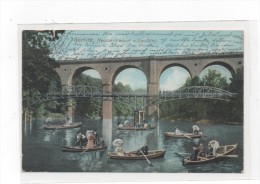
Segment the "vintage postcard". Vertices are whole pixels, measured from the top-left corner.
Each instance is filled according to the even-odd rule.
[[[22,173],[39,172],[136,173],[235,173],[243,175],[245,169],[244,82],[244,61],[245,33],[244,29],[231,29],[227,27],[222,28],[211,26],[206,29],[191,28],[176,26],[136,26],[131,25],[120,27],[99,26],[97,30],[93,25],[89,27],[75,26],[22,26],[19,33],[21,38],[22,84],[22,131]]]

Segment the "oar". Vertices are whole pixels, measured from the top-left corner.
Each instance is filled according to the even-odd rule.
[[[85,149],[84,151],[79,154],[82,154],[89,150],[90,149]]]
[[[146,156],[146,154],[145,156],[141,149],[139,149],[139,150],[145,158],[149,164],[150,166],[154,166],[153,165]]]
[[[175,152],[174,154],[176,154],[178,156],[182,157],[186,157],[188,155],[192,155],[189,153],[179,153]]]
[[[233,158],[238,158],[238,155],[216,155],[216,157],[220,157]]]
[[[187,138],[192,139],[190,136],[184,134],[180,134],[183,135]]]
[[[53,130],[53,135],[56,131],[56,130],[66,123],[65,121],[65,123],[61,123],[58,127]]]

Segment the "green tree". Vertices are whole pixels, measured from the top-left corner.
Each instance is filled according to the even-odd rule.
[[[54,59],[50,57],[51,51],[49,45],[52,41],[58,38],[57,33],[62,33],[65,31],[58,31],[54,33],[53,31],[34,31],[30,30],[22,32],[22,96],[23,100],[22,103],[24,111],[28,111],[33,113],[36,115],[43,112],[44,107],[48,106],[48,104],[41,104],[44,99],[43,96],[49,91],[53,81],[57,81],[60,79],[54,69],[59,66]],[[50,103],[52,107],[54,105]]]
[[[101,107],[102,103],[102,101],[101,99],[93,98],[79,98],[75,99],[75,105],[76,111],[75,111],[77,116],[86,117],[84,116],[88,117],[90,116],[93,117],[100,116],[102,111]],[[100,92],[100,91],[102,88],[102,83],[101,79],[90,77],[92,76],[85,75],[81,73],[76,79],[75,77],[74,84],[76,85],[80,85],[93,86],[98,87],[94,89],[96,89],[96,92]]]
[[[240,68],[233,74],[230,85],[230,91],[236,94],[235,96],[231,98],[231,100],[230,105],[231,103],[230,113],[229,117],[231,121],[243,122],[244,115],[243,114],[243,110],[244,105],[243,100],[244,100],[243,96],[244,92],[243,88],[244,86],[243,77],[244,79],[243,72],[243,68],[244,67]]]
[[[126,116],[124,117],[131,116],[133,112],[133,111],[132,107],[124,103],[125,102],[123,98],[118,98],[117,101],[113,101],[113,114],[117,116]],[[113,88],[113,92],[131,92],[133,91],[129,85],[123,85],[120,81],[119,83],[114,85]],[[121,99],[121,103],[120,101]]]

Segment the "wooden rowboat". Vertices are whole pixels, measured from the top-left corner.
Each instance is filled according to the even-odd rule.
[[[75,122],[77,123],[69,124],[55,125],[44,125],[42,128],[46,130],[53,130],[62,129],[66,129],[77,128],[81,126],[81,122]]]
[[[93,149],[87,149],[86,147],[82,148],[76,147],[65,147],[67,146],[62,147],[62,151],[65,152],[89,152],[98,151],[102,151],[107,149],[107,146],[106,145],[102,147],[97,147]]]
[[[154,129],[158,126],[154,125],[153,126],[145,128],[146,127],[118,127],[118,130],[134,130],[138,131],[145,130]]]
[[[237,146],[237,144],[232,144],[234,145],[230,145],[220,146],[216,151],[216,156],[212,156],[207,158],[205,157],[198,157],[198,160],[194,161],[190,160],[190,158],[188,157],[184,158],[183,161],[183,165],[191,165],[202,164],[214,162],[222,160],[228,158],[233,158],[238,156],[236,155],[232,155],[235,153]]]
[[[138,154],[137,155],[137,151],[133,151],[129,152],[125,152],[123,155],[119,155],[115,152],[109,152],[108,155],[108,159],[126,160],[145,160],[146,158],[141,154],[142,155]],[[165,154],[166,150],[151,150],[153,151],[148,151],[148,155],[144,155],[149,159],[163,158]]]
[[[170,138],[201,138],[202,136],[201,132],[200,134],[185,133],[176,135],[175,132],[166,132],[164,133],[165,137]]]

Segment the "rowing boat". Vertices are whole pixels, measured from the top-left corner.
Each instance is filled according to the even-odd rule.
[[[141,154],[137,154],[137,151],[132,151],[130,152],[125,152],[124,154],[120,155],[119,155],[115,152],[109,152],[108,155],[108,159],[126,160],[145,160],[146,158]],[[153,151],[148,151],[148,155],[144,155],[149,159],[163,158],[165,154],[166,150],[151,150]]]
[[[62,147],[62,151],[65,152],[88,152],[97,151],[101,151],[106,150],[107,146],[105,145],[101,147],[97,147],[92,149],[87,149],[86,147],[82,148],[78,147],[65,147],[67,146]]]
[[[194,161],[187,157],[183,159],[183,165],[191,165],[202,164],[214,162],[222,160],[226,158],[238,157],[236,156],[238,155],[231,155],[235,153],[237,146],[237,144],[232,144],[234,145],[230,145],[220,146],[216,151],[216,156],[206,157],[198,157],[198,159]]]
[[[202,137],[202,133],[198,134],[186,133],[176,135],[175,132],[166,132],[164,133],[165,137],[170,138],[188,138],[186,137],[191,138],[201,138]]]
[[[150,127],[118,127],[118,130],[137,130],[135,131],[144,130],[154,129],[158,126],[154,125]]]
[[[44,125],[42,128],[46,130],[53,130],[62,129],[66,129],[77,128],[81,126],[81,122],[75,122],[77,123],[69,124],[55,125]]]

